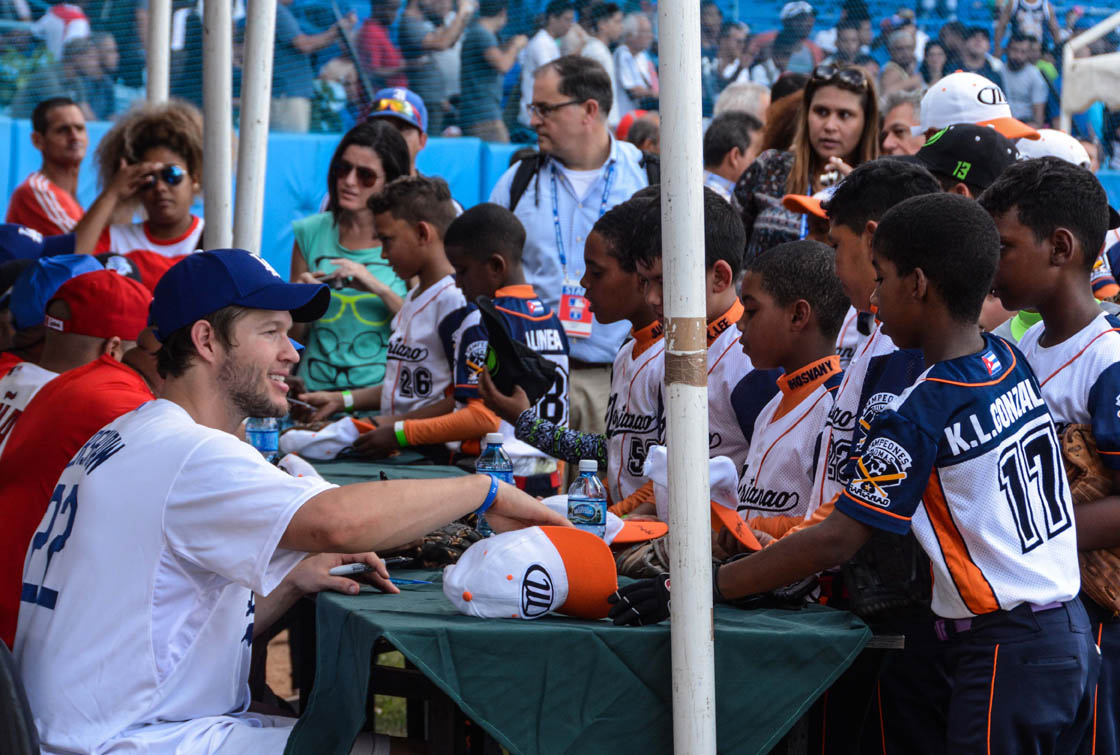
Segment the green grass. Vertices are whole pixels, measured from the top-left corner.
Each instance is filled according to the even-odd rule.
[[[404,698],[381,695],[374,695],[374,710],[375,732],[386,735],[403,737],[407,736],[406,713],[406,702]],[[381,653],[377,658],[377,664],[387,666],[401,668],[405,665],[403,655],[399,652]]]

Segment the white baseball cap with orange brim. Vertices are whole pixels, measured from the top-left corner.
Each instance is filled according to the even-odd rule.
[[[962,123],[972,123],[991,127],[1009,139],[1040,139],[1038,131],[1014,117],[1003,90],[994,82],[978,74],[960,70],[946,76],[928,88],[920,103],[920,125],[912,128],[912,133],[918,135]]]

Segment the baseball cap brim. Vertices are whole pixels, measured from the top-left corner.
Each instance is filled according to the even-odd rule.
[[[721,525],[726,527],[739,542],[752,551],[762,550],[762,546],[747,524],[739,515],[735,509],[722,505],[715,500],[711,501],[712,523],[713,529],[718,529]]]
[[[403,114],[389,110],[373,111],[367,115],[367,120],[378,118],[394,118],[408,125],[418,129],[423,130],[419,123]]]
[[[76,243],[76,235],[72,233],[43,237],[43,256],[52,256],[62,254],[72,254],[76,253],[75,249]]]
[[[786,194],[782,199],[782,203],[783,207],[791,212],[811,215],[823,219],[827,219],[827,214],[823,208],[821,200],[811,196],[794,194]]]
[[[324,284],[311,284],[276,282],[242,297],[235,304],[249,308],[282,311],[289,311],[294,322],[309,322],[319,319],[326,312],[330,302],[330,288]]]
[[[1006,117],[977,122],[977,125],[990,126],[1007,138],[1012,140],[1017,139],[1024,138],[1036,140],[1041,138],[1037,130],[1014,118]]]
[[[610,545],[629,545],[650,540],[667,534],[669,530],[668,524],[660,521],[645,520],[633,521],[624,519],[622,528],[612,540]]]
[[[556,548],[564,564],[568,586],[568,596],[565,602],[555,610],[568,615],[582,618],[597,619],[607,616],[609,606],[606,598],[617,590],[617,572],[613,555],[604,541],[594,534],[572,527],[543,526],[539,528]]]

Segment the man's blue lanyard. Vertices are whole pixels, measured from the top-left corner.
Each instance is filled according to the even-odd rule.
[[[558,206],[557,170],[554,162],[551,167],[551,179],[552,209],[554,224],[556,247],[566,281],[568,277],[567,262],[563,244]],[[615,171],[615,163],[612,159],[609,164],[598,215],[600,219],[607,210],[609,196]]]

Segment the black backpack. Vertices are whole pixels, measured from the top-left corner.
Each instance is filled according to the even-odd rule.
[[[547,161],[547,156],[538,152],[522,159],[519,163],[510,186],[510,197],[508,209],[514,210],[535,175],[538,177],[535,200],[539,205],[539,177],[540,171]],[[660,164],[659,155],[643,151],[639,165],[645,169],[649,185],[659,184],[660,180]]]

